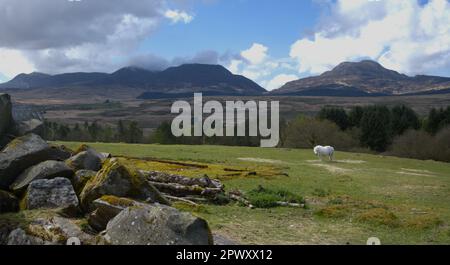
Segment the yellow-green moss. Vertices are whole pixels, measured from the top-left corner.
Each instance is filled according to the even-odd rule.
[[[80,145],[74,152],[73,151],[74,155],[75,155],[88,150],[90,147],[87,145],[85,144]]]
[[[421,215],[412,217],[405,221],[404,225],[406,228],[410,228],[414,229],[419,230],[427,229],[435,227],[443,223],[443,222],[438,216],[430,214],[425,214],[427,215]]]
[[[25,194],[23,198],[20,200],[19,205],[19,209],[22,210],[26,210],[28,206],[27,205],[27,194]]]
[[[180,201],[178,202],[174,202],[171,206],[181,211],[183,211],[193,213],[209,213],[207,209],[204,205],[194,205],[186,202],[182,202]]]
[[[134,205],[136,203],[132,200],[127,198],[123,198],[110,195],[105,195],[100,198],[100,199],[112,205],[117,206],[126,207],[130,207]]]
[[[358,215],[356,219],[357,221],[362,222],[378,225],[385,225],[393,227],[396,227],[400,225],[400,222],[397,216],[393,213],[385,209],[381,208],[373,208],[375,209],[370,209],[363,212]]]
[[[193,162],[188,162],[180,163],[169,161],[163,161],[147,159],[138,159],[134,158],[120,157],[119,161],[128,167],[135,168],[146,171],[157,171],[189,177],[195,178],[202,177],[206,175],[212,178],[223,180],[237,178],[245,178],[256,177],[271,178],[277,176],[285,176],[283,169],[272,166],[264,165],[254,166],[250,167],[234,166],[230,169],[230,165],[209,163],[207,164],[201,164]]]
[[[330,205],[332,206],[327,206],[317,211],[316,214],[323,217],[330,218],[341,218],[345,217],[350,213],[351,209],[348,205]]]

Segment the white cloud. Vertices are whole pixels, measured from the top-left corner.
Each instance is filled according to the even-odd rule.
[[[411,0],[385,0],[381,1],[347,0],[339,0],[335,3],[331,3],[331,17],[320,25],[320,30],[316,32],[311,39],[306,38],[298,40],[291,46],[290,57],[298,61],[298,72],[317,74],[330,69],[343,61],[352,61],[367,58],[379,61],[386,67],[408,74],[442,74],[450,70],[450,3],[446,0],[431,0],[423,5]]]
[[[270,49],[262,44],[254,43],[251,47],[245,50],[241,51],[239,55],[232,58],[227,62],[227,67],[232,73],[244,76],[254,81],[266,89],[271,90],[281,87],[286,82],[298,79],[297,75],[295,75],[296,69],[294,60],[290,58],[273,58],[266,52]]]
[[[176,10],[172,10],[168,9],[164,14],[164,16],[172,21],[172,23],[175,23],[182,22],[185,24],[189,24],[194,18],[194,16],[189,14],[184,11]]]
[[[239,73],[240,71],[239,72],[240,67],[243,63],[243,61],[242,60],[238,60],[234,59],[235,60],[231,60],[228,67],[227,67],[229,71],[231,71],[233,73]]]
[[[250,48],[241,52],[241,56],[252,64],[259,64],[263,62],[267,57],[268,48],[262,44],[254,43]]]
[[[296,75],[286,74],[281,74],[274,77],[274,78],[267,83],[266,88],[268,90],[272,90],[280,88],[282,86],[287,83],[291,81],[297,80],[300,78]]]
[[[19,51],[15,50],[8,49],[4,49],[0,48],[0,76],[2,73],[5,77],[1,79],[10,79],[20,73],[32,73],[35,69],[34,65]]]
[[[29,61],[38,71],[52,74],[56,73],[80,71],[94,71],[111,72],[122,66],[140,53],[139,46],[145,39],[149,38],[160,23],[166,19],[165,12],[168,6],[178,6],[178,1],[168,0],[141,0],[137,1],[103,0],[74,2],[49,0],[29,1],[24,5],[22,1],[10,0],[0,0],[0,49],[16,50],[16,57],[20,54],[22,60],[16,62],[26,66],[19,72],[28,72],[31,68],[24,62]],[[173,18],[182,22],[192,21],[192,17],[185,12],[177,11]],[[17,72],[13,68],[2,72],[6,75]],[[7,61],[9,65],[13,61]],[[174,15],[169,12],[169,16]]]

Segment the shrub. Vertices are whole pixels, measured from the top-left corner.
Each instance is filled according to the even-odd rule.
[[[404,134],[394,139],[393,143],[390,149],[389,154],[396,156],[417,159],[430,159],[433,157],[434,141],[433,137],[429,134],[425,132],[421,131],[410,130]]]
[[[337,125],[330,121],[326,120],[320,120],[308,117],[301,117],[289,123],[286,129],[287,133],[285,134],[284,147],[293,148],[312,148],[317,145],[330,145],[340,150],[348,150],[359,146],[358,141],[353,138],[347,133],[340,130]]]
[[[388,154],[400,157],[402,157],[425,160],[433,160],[446,162],[450,162],[450,127],[442,130],[434,136],[428,133],[421,131],[415,131],[411,130],[396,138],[393,143]]]
[[[248,193],[248,199],[252,205],[258,208],[271,208],[279,206],[279,202],[297,203],[304,204],[305,200],[300,196],[285,190],[275,190],[267,189],[261,186],[256,189],[252,190]]]

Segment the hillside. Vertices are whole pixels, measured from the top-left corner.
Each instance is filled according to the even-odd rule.
[[[208,166],[201,170],[197,168],[187,168],[180,171],[171,166],[172,172],[194,177],[206,175],[222,180],[227,191],[238,189],[246,193],[261,185],[267,188],[286,190],[306,198],[308,209],[281,207],[266,209],[250,209],[232,204],[221,206],[208,205],[190,209],[207,220],[215,234],[222,235],[240,243],[253,244],[365,244],[367,239],[374,236],[380,238],[382,244],[450,244],[449,219],[450,221],[450,206],[447,202],[450,195],[450,164],[362,154],[337,152],[335,162],[319,162],[311,150],[269,149],[238,147],[200,146],[133,145],[125,144],[97,144],[91,144],[97,150],[118,155],[196,162]],[[241,175],[237,172],[222,172],[217,168],[243,169],[257,172],[254,176]],[[81,143],[61,143],[75,149]]]
[[[254,82],[242,76],[234,75],[222,66],[218,65],[192,64],[187,64],[176,67],[172,67],[160,72],[154,72],[144,69],[136,67],[127,67],[110,74],[102,73],[69,73],[54,75],[50,75],[42,73],[20,74],[8,82],[0,85],[0,89],[60,89],[67,88],[79,90],[95,90],[118,89],[126,90],[132,88],[137,88],[149,93],[144,93],[140,98],[151,98],[153,93],[160,95],[167,94],[203,92],[207,94],[218,95],[258,95],[267,91]]]
[[[450,78],[422,75],[411,77],[399,73],[385,68],[377,62],[365,60],[360,62],[345,62],[340,64],[330,71],[326,72],[319,76],[305,78],[287,83],[281,88],[270,93],[272,95],[323,96],[381,96],[415,94],[426,94],[443,93],[440,91],[447,91],[450,87]]]

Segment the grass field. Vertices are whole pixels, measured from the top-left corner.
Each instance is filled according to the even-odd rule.
[[[244,244],[365,244],[367,239],[374,236],[380,238],[383,244],[450,244],[450,164],[428,161],[422,161],[372,155],[337,152],[336,156],[337,162],[319,162],[310,150],[270,149],[235,147],[203,146],[172,146],[150,145],[110,144],[92,143],[91,146],[102,152],[109,152],[116,156],[144,157],[211,164],[212,171],[206,172],[210,177],[221,179],[228,190],[237,189],[247,192],[261,185],[268,188],[284,189],[304,197],[307,204],[307,209],[280,207],[268,209],[250,209],[236,205],[218,206],[208,206],[196,210],[195,214],[202,216],[209,222],[214,232]],[[257,172],[252,176],[238,176],[226,175],[221,169],[227,167],[234,167]],[[75,149],[80,143],[60,143]],[[206,174],[201,171],[190,171],[191,176]]]

